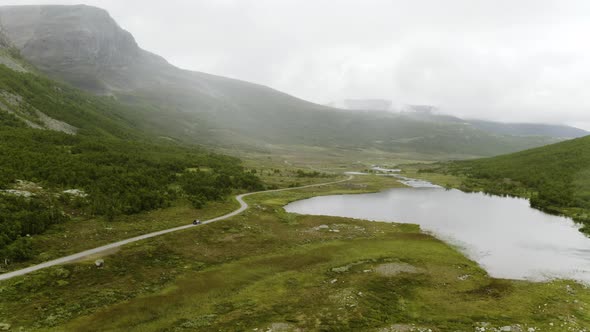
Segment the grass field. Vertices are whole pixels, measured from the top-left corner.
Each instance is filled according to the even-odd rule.
[[[369,192],[400,185],[392,179],[374,176],[358,176],[349,183],[284,192],[255,195],[248,198],[251,208],[241,215],[228,220],[129,245],[105,258],[105,268],[95,268],[92,260],[49,269],[0,283],[0,323],[10,324],[14,329],[72,331],[255,331],[295,331],[299,330],[340,331],[363,330],[386,331],[428,331],[474,331],[475,327],[496,328],[509,326],[538,331],[582,331],[590,326],[590,317],[587,306],[590,301],[590,291],[583,286],[569,281],[538,283],[494,279],[452,247],[420,231],[418,226],[364,221],[337,217],[305,216],[286,213],[281,206],[291,201],[324,194]],[[184,212],[177,206],[179,219]]]

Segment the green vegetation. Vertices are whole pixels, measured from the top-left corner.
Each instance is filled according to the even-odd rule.
[[[544,331],[563,331],[565,327],[581,330],[590,326],[587,306],[590,301],[590,293],[585,287],[569,281],[538,283],[493,279],[474,263],[443,242],[420,232],[418,226],[364,221],[342,218],[286,214],[282,207],[288,201],[325,194],[375,191],[394,184],[392,179],[374,176],[364,176],[347,183],[287,192],[254,195],[247,199],[253,208],[232,219],[129,245],[112,255],[106,256],[104,268],[96,268],[92,260],[49,269],[0,283],[0,321],[27,330],[190,331],[239,331],[270,328],[288,330],[296,329],[334,331],[370,330],[417,327],[434,331],[472,331],[476,327],[499,328],[505,326],[519,326],[526,331],[529,327]]]
[[[61,133],[31,129],[3,128],[0,132],[0,164],[4,188],[12,188],[17,180],[26,180],[42,185],[47,191],[37,194],[47,200],[55,194],[71,188],[82,190],[89,196],[85,197],[63,194],[47,208],[58,205],[64,209],[74,209],[76,214],[101,215],[111,220],[119,214],[131,214],[168,206],[179,197],[187,196],[193,200],[198,200],[201,208],[207,201],[219,200],[230,194],[232,189],[253,190],[263,188],[260,180],[252,174],[245,172],[238,159],[214,154],[194,148],[158,145],[81,135],[73,136]],[[20,228],[18,236],[41,233],[46,227],[34,227],[29,224],[46,221],[47,226],[63,220],[31,218],[5,219],[2,223],[11,223],[10,229]],[[212,172],[188,172],[183,170],[196,165],[201,165],[211,168]],[[12,207],[27,206],[17,202],[29,199],[3,200],[4,205],[12,203]]]
[[[128,110],[115,100],[111,98],[95,97],[60,83],[50,80],[39,74],[14,71],[0,64],[0,123],[4,125],[14,125],[15,118],[10,113],[33,117],[28,119],[35,121],[35,110],[39,110],[48,116],[62,121],[79,129],[79,133],[83,135],[120,138],[125,139],[138,138],[142,135],[134,128],[134,124],[120,115]]]
[[[21,261],[29,259],[34,255],[31,249],[30,239],[26,235],[42,233],[52,225],[65,221],[66,218],[62,211],[38,198],[24,198],[4,195],[0,195],[0,229],[0,258]]]
[[[7,54],[31,72],[17,72],[0,65],[0,267],[5,272],[144,233],[186,224],[195,218],[209,219],[236,209],[237,203],[229,196],[240,192],[289,187],[336,180],[352,164],[356,170],[394,158],[407,160],[490,155],[554,141],[549,138],[494,135],[454,121],[437,121],[383,113],[367,121],[364,114],[340,113],[256,85],[197,73],[184,73],[154,59],[147,69],[130,65],[129,76],[122,81],[103,82],[92,73],[66,72],[69,81],[89,89],[140,83],[143,88],[109,97],[93,96],[42,77],[11,49]],[[248,196],[251,208],[235,218],[135,243],[73,264],[46,269],[0,283],[0,329],[29,330],[110,330],[131,331],[290,330],[299,329],[332,331],[421,328],[436,331],[472,330],[476,327],[497,328],[508,325],[547,331],[562,331],[564,326],[581,331],[590,327],[590,291],[571,281],[540,283],[494,279],[450,246],[420,231],[417,226],[318,216],[303,216],[286,213],[281,206],[291,201],[319,195],[370,192],[402,185],[392,178],[369,175],[326,187]],[[542,204],[565,211],[585,211],[590,196],[587,167],[574,168],[571,179],[561,172],[560,179],[571,181],[572,193],[559,202],[559,182],[546,180],[535,187],[524,180],[502,178],[502,183],[518,183],[497,192],[529,195]],[[428,174],[443,181],[463,179],[464,185],[492,186],[501,173],[468,173],[465,164],[456,163],[443,170],[451,175]],[[245,162],[190,145],[195,142],[219,146],[233,152],[243,147],[257,147],[258,156]],[[107,262],[99,269],[93,263],[100,256]],[[575,155],[582,156],[589,150],[579,147]],[[167,85],[148,86],[165,78]],[[264,154],[270,151],[284,153],[277,157]],[[586,163],[585,157],[569,160]],[[308,160],[319,155],[322,162]]]
[[[584,231],[589,231],[590,219],[590,136],[513,154],[484,159],[452,162],[423,168],[422,173],[431,172],[448,174],[456,176],[461,179],[460,189],[467,191],[484,191],[492,194],[503,195],[512,195],[530,198],[531,206],[552,213],[567,215],[587,225]]]
[[[116,115],[125,111],[112,99],[95,97],[30,73],[18,73],[0,65],[0,190],[18,190],[0,194],[0,206],[3,212],[0,218],[0,257],[3,262],[17,262],[34,256],[27,236],[41,234],[54,225],[75,217],[103,216],[110,221],[119,215],[127,215],[167,207],[180,198],[188,198],[198,207],[203,207],[207,202],[223,200],[234,190],[249,191],[263,189],[260,179],[243,168],[239,159],[212,153],[201,148],[154,140],[138,132]],[[37,119],[37,110],[54,119],[75,126],[78,130],[76,136],[56,131],[29,128],[25,121],[41,127],[43,123]],[[186,170],[195,167],[208,168],[207,172],[194,172]],[[21,183],[32,183],[34,192],[29,188],[21,188]],[[64,190],[75,190],[73,194],[64,194]]]
[[[189,199],[180,199],[172,203],[172,206],[130,215],[118,215],[111,221],[101,216],[73,216],[70,221],[52,225],[44,233],[20,238],[25,240],[30,258],[19,262],[14,260],[7,266],[2,266],[1,272],[13,271],[54,259],[104,245],[115,241],[174,227],[185,225],[196,219],[206,220],[223,215],[237,209],[239,205],[232,196],[219,201],[210,201],[201,209],[194,208]]]

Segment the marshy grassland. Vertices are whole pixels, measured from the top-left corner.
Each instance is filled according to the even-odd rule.
[[[48,269],[0,283],[0,323],[8,323],[16,330],[97,331],[355,331],[363,330],[374,331],[473,331],[479,327],[489,330],[510,326],[513,331],[583,331],[590,326],[590,291],[584,286],[571,281],[534,282],[495,279],[453,247],[421,231],[417,225],[375,222],[324,216],[306,216],[287,213],[281,208],[288,202],[318,195],[363,193],[402,186],[391,177],[357,176],[351,181],[332,185],[282,192],[260,194],[246,197],[251,209],[231,219],[131,244],[104,257],[105,267],[97,268],[91,260]],[[111,221],[112,228],[124,233],[127,225],[139,225],[141,217],[159,219],[171,226],[190,220],[197,214],[203,218],[222,214],[235,207],[228,201],[197,210],[182,205],[132,217],[138,219]],[[83,247],[83,240],[72,235],[71,247]]]

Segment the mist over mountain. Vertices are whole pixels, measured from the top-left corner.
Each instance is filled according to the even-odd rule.
[[[137,70],[146,65],[166,65],[164,60],[139,49],[131,34],[121,29],[105,10],[81,5],[79,6],[16,6],[2,7],[0,11],[0,21],[6,32],[15,46],[20,49],[21,54],[39,68],[53,76],[64,80],[88,90],[99,93],[121,90],[131,90],[137,88]]]
[[[570,126],[560,125],[525,123],[506,123],[478,120],[468,120],[469,123],[480,129],[499,134],[525,136],[539,135],[544,136],[571,138],[576,138],[586,136],[590,134],[588,131]]]
[[[349,110],[368,111],[394,111],[395,109],[391,101],[383,99],[344,99],[346,100],[335,101],[327,104],[328,106],[343,109]]]
[[[131,34],[120,27],[105,10],[84,5],[66,6],[14,6],[0,7],[0,23],[9,39],[20,51],[23,57],[52,78],[64,81],[95,94],[112,96],[133,110],[122,115],[142,130],[156,135],[193,143],[230,147],[263,148],[274,145],[303,145],[359,149],[368,148],[394,152],[414,151],[426,153],[486,156],[515,151],[554,142],[556,137],[521,137],[482,130],[470,124],[431,116],[422,110],[411,115],[384,113],[369,115],[353,111],[340,110],[308,102],[264,86],[208,74],[183,70],[173,66],[161,57],[140,48]],[[371,105],[382,110],[388,108],[387,102],[372,100]],[[360,102],[354,107],[365,107]]]
[[[368,112],[380,111],[398,113],[414,119],[421,119],[425,121],[442,122],[453,122],[466,124],[470,124],[475,128],[499,135],[528,136],[543,136],[565,138],[576,138],[585,136],[590,134],[588,131],[570,126],[558,124],[528,123],[509,123],[476,119],[463,119],[456,116],[444,114],[436,106],[426,105],[406,105],[394,106],[393,101],[382,99],[348,99],[340,101],[332,102],[328,106],[338,107],[346,110]]]

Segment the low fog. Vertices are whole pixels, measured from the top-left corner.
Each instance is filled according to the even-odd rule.
[[[321,0],[316,1],[272,0],[182,0],[152,1],[86,0],[86,4],[104,8],[126,29],[132,33],[143,48],[161,55],[179,67],[231,77],[267,85],[304,99],[324,104],[344,99],[390,99],[395,105],[422,104],[437,106],[442,112],[465,117],[509,121],[564,123],[590,129],[590,97],[587,92],[590,81],[590,46],[584,37],[590,29],[590,1],[473,1],[363,1]],[[0,5],[45,4],[77,4],[80,0],[0,1]]]

